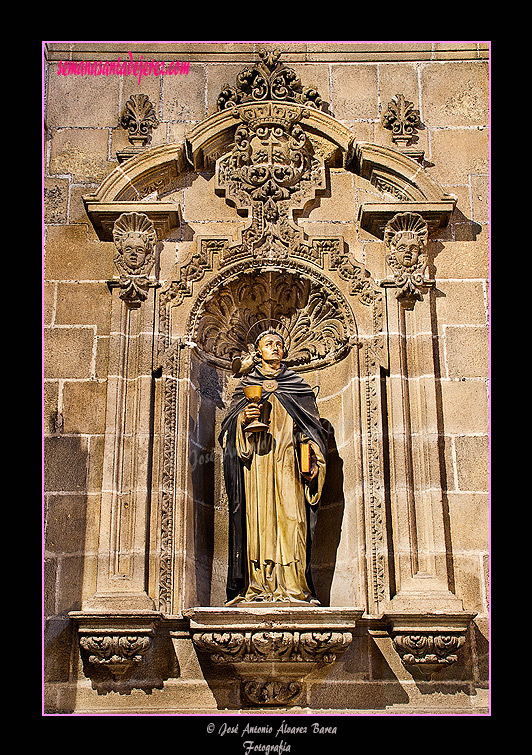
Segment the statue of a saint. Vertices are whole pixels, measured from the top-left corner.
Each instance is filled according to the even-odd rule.
[[[267,601],[318,603],[313,593],[309,564],[310,549],[326,470],[327,432],[320,422],[315,395],[309,384],[282,363],[286,350],[284,339],[276,330],[270,328],[255,339],[255,366],[241,381],[234,393],[232,401],[222,425],[220,440],[224,450],[224,475],[229,504],[229,557],[227,591],[227,606],[245,602]],[[262,385],[261,405],[248,403],[243,389],[250,385]],[[268,425],[268,429],[256,432],[246,431],[247,426],[259,419]]]

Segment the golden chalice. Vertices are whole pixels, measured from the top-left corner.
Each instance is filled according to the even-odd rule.
[[[262,385],[249,385],[242,388],[246,399],[252,404],[256,404],[258,407],[262,394]],[[259,432],[268,429],[268,425],[258,420],[256,420],[245,426],[244,430],[247,432]]]

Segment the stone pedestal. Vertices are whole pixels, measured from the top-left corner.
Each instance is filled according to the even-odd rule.
[[[334,663],[339,655],[344,652],[351,643],[356,623],[363,613],[363,609],[351,608],[329,608],[276,603],[248,604],[231,607],[218,608],[198,607],[184,611],[190,622],[190,632],[198,653],[208,655],[212,662],[224,668],[229,676],[235,676],[241,681],[241,697],[244,704],[262,706],[289,706],[298,704],[305,693],[305,679],[316,666]]]

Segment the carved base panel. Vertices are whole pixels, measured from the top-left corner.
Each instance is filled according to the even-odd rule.
[[[305,679],[317,665],[334,663],[351,643],[356,623],[363,613],[363,609],[309,607],[289,604],[285,606],[271,603],[258,606],[249,604],[226,608],[195,608],[184,612],[190,621],[190,630],[197,652],[207,657],[230,675],[236,675],[241,681],[242,702],[249,705],[286,707],[302,704],[305,697]]]

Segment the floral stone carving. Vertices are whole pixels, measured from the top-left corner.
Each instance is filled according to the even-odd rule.
[[[273,271],[247,273],[230,281],[205,303],[197,317],[198,325],[196,339],[198,347],[220,366],[229,369],[235,358],[245,357],[248,346],[248,334],[256,323],[272,318],[277,320],[289,339],[289,356],[286,362],[290,367],[313,367],[332,362],[344,354],[350,343],[350,327],[340,301],[316,283],[297,274]]]
[[[141,93],[132,95],[126,103],[120,119],[120,124],[124,129],[128,131],[128,138],[130,143],[136,146],[147,146],[151,140],[151,133],[159,124],[155,114],[155,110],[147,95]]]

